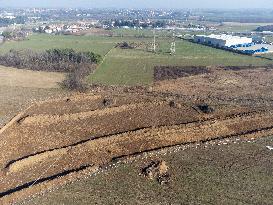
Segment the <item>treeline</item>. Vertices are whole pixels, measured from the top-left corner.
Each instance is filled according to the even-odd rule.
[[[28,36],[28,32],[25,30],[18,29],[14,30],[7,30],[3,31],[2,35],[4,38],[4,40],[23,40]]]
[[[27,17],[22,16],[18,16],[13,19],[7,18],[0,18],[0,26],[2,27],[6,27],[13,24],[25,24],[26,20],[27,22]]]
[[[97,64],[101,61],[102,57],[99,55],[92,52],[77,52],[72,49],[51,49],[43,52],[35,52],[31,50],[25,50],[21,51],[11,50],[8,53],[0,55],[0,64],[6,66],[19,68],[24,68],[32,70],[41,71],[63,72],[67,72],[66,78],[61,84],[62,87],[67,89],[72,90],[84,91],[88,86],[85,80],[88,75],[95,69]]]
[[[92,52],[78,52],[72,49],[51,49],[43,52],[35,52],[31,50],[25,50],[21,51],[11,50],[7,53],[0,55],[0,64],[6,66],[14,67],[19,68],[26,68],[32,70],[62,72],[73,72],[79,68],[84,67],[88,69],[94,69],[94,64],[98,64],[101,60],[101,56]]]
[[[269,25],[265,26],[262,26],[258,27],[255,31],[261,32],[264,31],[273,31],[273,25]]]
[[[120,27],[127,26],[131,28],[136,27],[148,28],[149,27],[156,28],[160,27],[161,28],[168,26],[168,22],[164,20],[158,20],[151,22],[142,22],[139,20],[112,20],[110,21],[106,21],[103,23],[111,27],[112,26],[112,22],[114,21],[113,27]]]

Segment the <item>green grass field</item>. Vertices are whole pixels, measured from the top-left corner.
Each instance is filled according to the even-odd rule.
[[[89,78],[91,83],[98,83],[116,85],[131,85],[150,84],[153,80],[153,70],[154,66],[159,65],[195,66],[208,65],[206,66],[215,65],[251,65],[262,65],[271,64],[270,60],[261,59],[254,57],[237,54],[201,45],[196,44],[186,41],[178,40],[177,45],[177,52],[176,56],[170,56],[169,52],[170,40],[166,39],[161,39],[159,42],[160,46],[159,50],[161,51],[156,54],[140,50],[124,50],[117,48],[113,49],[107,56],[105,60],[94,73]]]
[[[152,42],[153,38],[145,36],[144,38],[132,36],[138,31],[122,30],[114,32],[122,32],[124,35],[112,37],[100,36],[64,36],[42,35],[31,35],[28,40],[17,42],[7,42],[0,46],[0,53],[8,52],[11,49],[19,50],[26,49],[32,49],[37,51],[41,51],[52,48],[72,48],[81,51],[92,51],[106,57],[101,65],[99,65],[96,71],[88,77],[90,83],[113,85],[146,85],[153,82],[153,70],[154,66],[159,65],[195,66],[202,65],[235,65],[263,65],[272,64],[271,60],[260,59],[255,57],[241,55],[197,44],[182,40],[177,40],[177,51],[176,56],[170,56],[169,50],[172,39],[167,37],[165,32],[161,33],[157,30],[157,42],[159,47],[156,54],[144,50],[134,49],[124,49],[114,48],[117,43],[122,41],[131,42]],[[143,31],[150,35],[150,31]]]
[[[237,24],[239,25],[224,25],[219,27],[219,31],[222,32],[226,31],[231,32],[249,32],[253,31],[259,27],[258,23],[257,25],[242,24],[241,25]]]
[[[31,49],[37,51],[43,51],[47,49],[56,48],[72,48],[79,51],[92,51],[101,55],[105,55],[118,41],[119,43],[119,38],[111,38],[96,36],[67,36],[55,35],[37,34],[29,37],[27,40],[16,42],[13,41],[7,42],[0,46],[0,53],[4,53],[9,51],[11,49],[19,50],[26,49]]]

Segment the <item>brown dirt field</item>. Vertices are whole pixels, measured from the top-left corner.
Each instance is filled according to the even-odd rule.
[[[96,169],[123,158],[160,149],[177,145],[243,136],[247,138],[258,138],[273,135],[273,98],[272,94],[273,70],[264,68],[246,69],[211,68],[209,73],[158,82],[152,87],[148,89],[128,89],[124,92],[115,88],[93,90],[94,94],[77,94],[67,97],[32,103],[30,107],[22,112],[0,130],[0,203],[8,203],[24,199],[27,195],[38,193],[47,189],[57,187],[57,182],[64,185],[68,181],[73,181],[74,174],[89,169]],[[204,112],[200,107],[205,104],[212,108],[211,112]]]
[[[167,98],[128,94],[110,95],[90,95],[77,95],[57,100],[52,100],[34,104],[15,118],[0,131],[1,140],[0,145],[1,151],[0,164],[1,168],[0,175],[0,186],[2,199],[14,196],[19,192],[24,192],[29,186],[37,192],[41,191],[36,185],[42,184],[71,172],[89,167],[96,167],[105,165],[118,158],[148,151],[181,144],[242,135],[248,135],[252,137],[259,137],[273,134],[273,126],[272,107],[263,108],[247,106],[213,106],[215,111],[211,113],[204,113],[192,104],[184,103],[183,99],[172,101]]]
[[[273,164],[272,152],[265,147],[272,144],[272,137],[253,140],[239,140],[238,138],[213,141],[180,146],[156,151],[130,158],[126,163],[111,164],[95,173],[90,172],[80,179],[74,182],[42,194],[33,198],[28,199],[24,204],[31,205],[44,204],[42,205],[63,204],[70,205],[79,204],[83,205],[96,204],[126,204],[130,205],[141,204],[161,204],[165,205],[170,204],[241,204],[245,205],[256,204],[272,204],[273,197],[272,192],[272,184],[273,180],[272,176]],[[141,174],[143,168],[153,161],[166,161],[171,176],[169,184],[161,186],[156,180],[149,180]]]
[[[182,78],[166,81],[156,82],[152,91],[165,93],[180,94],[195,99],[201,99],[205,101],[210,101],[231,104],[229,103],[250,104],[272,104],[273,96],[272,88],[273,90],[273,69],[264,68],[246,69],[241,70],[210,67],[210,73]]]
[[[199,66],[201,67],[195,67],[187,66],[189,67],[170,66],[156,66],[154,69],[154,80],[157,81],[167,80],[180,78],[203,74],[209,73],[209,70],[205,67]]]
[[[32,88],[28,88],[8,86],[0,86],[0,128],[4,126],[7,123],[15,116],[20,112],[27,108],[28,107],[33,103],[40,100],[44,100],[50,98],[58,98],[66,95],[65,92],[58,89],[50,89]]]

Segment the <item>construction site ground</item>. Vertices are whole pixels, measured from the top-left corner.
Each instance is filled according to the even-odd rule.
[[[86,181],[81,180],[88,175],[91,185],[84,193],[96,188],[91,183],[96,183],[106,177],[111,182],[109,186],[115,186],[121,179],[114,176],[115,171],[118,176],[122,176],[128,169],[127,184],[131,175],[136,175],[131,178],[132,182],[139,179],[137,167],[141,167],[145,156],[150,152],[155,153],[157,158],[162,158],[170,165],[171,179],[169,185],[150,184],[155,182],[146,181],[148,187],[153,186],[146,192],[140,192],[139,203],[145,202],[150,204],[149,193],[155,188],[154,194],[159,192],[166,195],[166,189],[170,189],[170,195],[163,201],[154,198],[154,205],[160,201],[166,204],[182,200],[186,203],[196,199],[193,204],[218,202],[243,202],[240,204],[249,204],[249,191],[262,184],[264,180],[271,176],[271,150],[265,146],[270,146],[271,138],[267,137],[273,135],[273,113],[272,94],[273,70],[266,68],[243,69],[208,67],[208,72],[191,74],[179,78],[155,82],[153,86],[146,88],[140,87],[136,88],[95,87],[85,94],[74,94],[41,102],[34,102],[26,109],[17,115],[0,130],[0,200],[2,204],[6,204],[23,201],[37,194],[51,190],[61,189],[54,194],[48,193],[45,198],[38,197],[37,201],[46,199],[58,201],[55,197],[63,190],[77,188],[77,183],[81,183],[87,186]],[[106,175],[99,174],[96,178],[93,174],[111,165],[128,161],[138,159],[135,163],[125,165],[109,171]],[[264,197],[260,198],[253,193],[252,198],[259,202],[269,202],[271,189],[267,187],[257,187],[258,191],[264,189]],[[126,200],[132,197],[131,204],[138,199],[137,195],[133,196],[131,192],[127,199],[117,198],[116,203],[126,204]],[[247,187],[239,195],[239,199],[235,198],[233,191],[239,191],[240,184]],[[173,149],[177,147],[177,152],[165,155],[163,151]],[[137,188],[133,182],[128,189],[129,193]],[[138,184],[139,188],[143,187],[145,179],[141,179]],[[118,190],[111,189],[114,199]],[[94,193],[90,197],[97,200],[98,195]],[[64,186],[76,181],[74,185]],[[96,191],[108,193],[102,189]],[[217,193],[209,200],[213,192]],[[204,189],[209,189],[206,196]],[[235,180],[233,187],[231,180]],[[108,201],[101,201],[102,205]],[[97,187],[103,185],[102,181]]]

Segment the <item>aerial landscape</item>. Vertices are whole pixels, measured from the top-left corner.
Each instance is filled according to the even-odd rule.
[[[132,1],[120,0],[115,2],[108,0],[101,1],[67,0],[53,1],[0,1],[0,199],[0,204],[54,205],[95,204],[225,204],[273,204],[273,8],[268,0],[260,1],[232,0],[228,2],[209,0]]]

